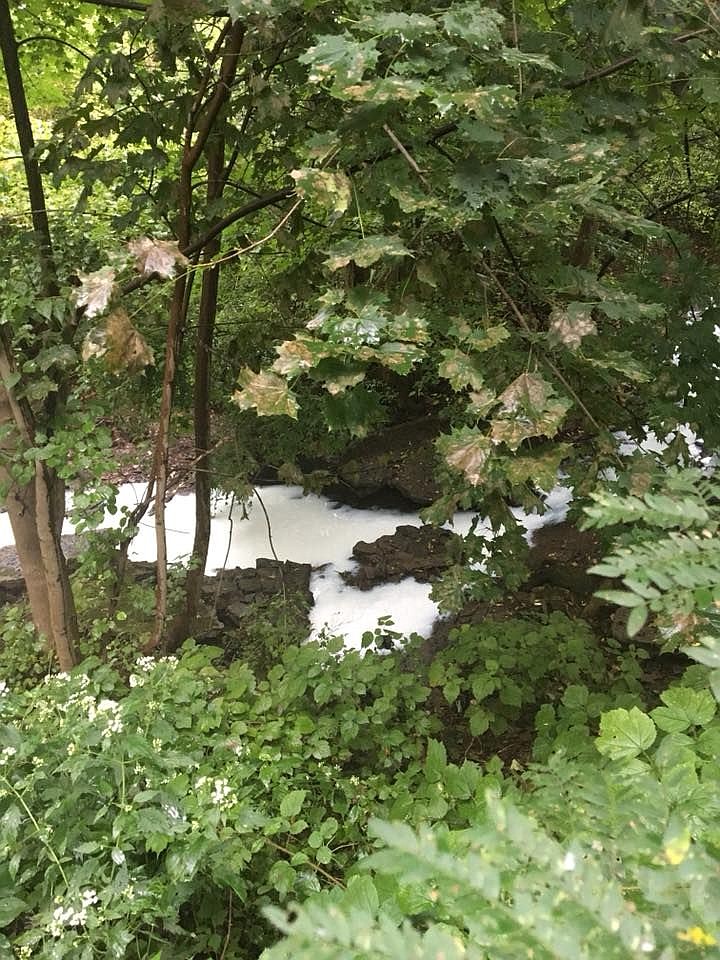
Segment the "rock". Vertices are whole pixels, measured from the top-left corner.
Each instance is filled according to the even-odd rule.
[[[451,546],[460,538],[450,531],[427,525],[419,527],[408,525],[397,526],[395,534],[382,536],[371,543],[360,541],[353,547],[353,556],[358,565],[356,570],[341,574],[346,582],[363,590],[370,589],[380,583],[397,582],[410,576],[421,582],[428,582],[438,577],[451,563]]]
[[[434,441],[444,427],[442,421],[435,417],[426,417],[392,427],[350,445],[337,468],[337,474],[341,483],[326,491],[336,498],[355,506],[380,505],[404,507],[429,505],[440,496],[441,490],[435,478],[436,460]]]

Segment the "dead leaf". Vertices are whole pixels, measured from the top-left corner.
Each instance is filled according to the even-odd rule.
[[[143,370],[146,366],[154,364],[153,352],[142,335],[134,326],[123,308],[117,308],[108,316],[105,327],[107,348],[106,353],[106,361],[109,368],[116,372],[126,371],[132,374]]]
[[[141,237],[128,243],[129,252],[136,260],[136,269],[143,275],[148,276],[154,274],[166,279],[173,276],[177,266],[186,267],[190,264],[188,259],[180,252],[177,241],[168,241],[154,240],[148,237]]]
[[[79,274],[80,286],[74,293],[75,304],[79,307],[86,307],[86,313],[88,317],[97,316],[105,311],[113,295],[115,288],[115,271],[111,266],[107,266],[88,274]]]

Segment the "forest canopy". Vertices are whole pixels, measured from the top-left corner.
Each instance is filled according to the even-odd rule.
[[[165,958],[328,957],[704,957],[717,950],[717,736],[720,489],[715,474],[719,399],[720,9],[712,0],[451,0],[443,5],[385,0],[48,0],[0,1],[0,483],[24,580],[23,599],[3,607],[0,640],[0,957]],[[339,638],[309,643],[288,590],[249,618],[263,655],[254,661],[215,629],[205,581],[214,490],[245,502],[262,476],[326,493],[367,483],[368,461],[356,458],[394,430],[407,433],[406,466],[416,437],[422,435],[423,521],[440,526],[464,509],[484,520],[454,550],[432,591],[446,618],[442,644],[406,638],[382,653],[380,630],[352,655]],[[582,546],[572,564],[532,559],[516,510],[543,511],[544,497],[560,481],[572,491],[567,537]],[[123,431],[145,464],[145,498],[111,531],[97,529],[105,512],[116,508],[117,433]],[[195,491],[194,543],[188,564],[169,564],[165,504],[179,483]],[[139,523],[151,509],[158,554],[153,574],[138,584],[126,557]],[[61,529],[70,508],[85,546],[69,564]],[[179,437],[191,450],[180,472],[170,453]]]

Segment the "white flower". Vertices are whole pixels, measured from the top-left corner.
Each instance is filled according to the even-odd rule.
[[[159,752],[162,748],[163,743],[162,739],[158,738],[154,738],[152,742],[153,749]]]
[[[136,674],[131,674],[129,678],[129,684],[131,688],[142,686],[145,682],[145,678],[140,676]]]
[[[156,662],[153,657],[149,656],[141,656],[136,661],[136,665],[141,671],[148,672],[154,668]]]
[[[6,695],[9,691],[8,684],[4,681],[0,681],[0,696],[2,696]]]
[[[222,808],[230,808],[236,801],[233,795],[232,790],[228,782],[225,778],[215,778],[213,788],[210,797],[213,804]]]
[[[574,870],[576,866],[576,860],[575,856],[572,852],[568,851],[560,865],[560,869],[565,872],[570,872]]]
[[[0,753],[0,766],[5,765],[10,757],[14,756],[17,752],[16,748],[11,746],[6,746]]]
[[[67,747],[67,753],[69,756],[73,756],[78,748],[74,742],[70,742]]]

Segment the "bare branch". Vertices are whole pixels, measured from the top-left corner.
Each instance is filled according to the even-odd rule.
[[[34,42],[43,41],[58,43],[71,49],[79,55],[89,61],[92,58],[82,50],[73,44],[57,37],[50,35],[37,35],[24,38],[16,43],[18,51],[23,45]]]

